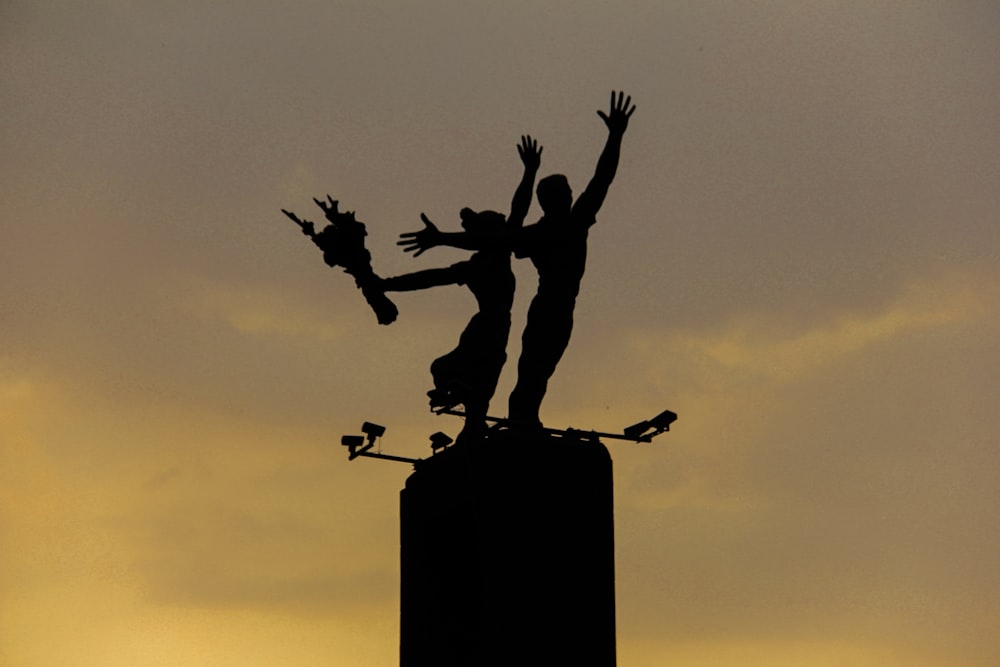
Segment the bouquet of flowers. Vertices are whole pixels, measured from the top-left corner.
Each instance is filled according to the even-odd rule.
[[[355,219],[355,212],[338,212],[338,203],[328,195],[327,201],[313,200],[322,209],[329,224],[317,233],[313,222],[299,219],[293,212],[282,209],[284,214],[299,225],[302,231],[323,251],[324,261],[331,267],[341,267],[351,276],[376,315],[379,323],[384,325],[392,323],[398,315],[398,310],[394,303],[386,297],[380,286],[381,280],[374,272],[371,265],[371,255],[365,246],[366,226]]]

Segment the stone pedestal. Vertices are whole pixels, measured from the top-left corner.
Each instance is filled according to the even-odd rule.
[[[401,667],[571,666],[576,667],[612,667],[616,664],[614,574],[612,461],[602,443],[499,431],[485,440],[452,447],[420,463],[401,493]]]

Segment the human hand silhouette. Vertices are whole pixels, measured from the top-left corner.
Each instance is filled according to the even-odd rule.
[[[284,214],[293,221],[298,224],[303,233],[311,238],[315,236],[315,230],[314,223],[310,221],[301,219],[293,212],[281,208],[282,213]]]
[[[317,199],[313,196],[313,201],[322,209],[324,214],[337,213],[337,204],[330,195],[326,195],[328,202],[321,199]]]
[[[327,194],[327,202],[313,197],[313,200],[321,209],[329,221],[334,222],[338,214],[338,201],[333,200],[331,196]]]
[[[520,144],[517,148],[520,158],[525,167],[537,171],[540,165],[542,149],[530,135],[522,135]]]
[[[421,220],[425,223],[425,228],[417,232],[404,233],[400,235],[400,241],[396,243],[403,248],[404,252],[414,252],[414,257],[418,257],[427,250],[440,244],[442,234],[434,224],[428,219],[424,213],[421,213]]]
[[[611,97],[610,110],[607,115],[602,111],[596,111],[612,133],[624,133],[627,128],[628,122],[630,117],[635,110],[635,105],[631,105],[631,96],[625,96],[624,92],[618,91],[617,103],[615,97],[615,91],[611,91]]]

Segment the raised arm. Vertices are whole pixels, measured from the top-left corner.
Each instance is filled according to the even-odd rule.
[[[520,144],[517,148],[521,160],[524,166],[524,173],[512,199],[510,213],[507,219],[508,228],[516,229],[522,227],[531,202],[534,183],[540,164],[542,149],[530,135],[522,135]]]
[[[421,231],[401,234],[398,244],[406,252],[413,252],[416,257],[432,247],[443,245],[463,249],[476,251],[502,245],[511,248],[515,240],[510,234],[475,232],[442,232],[421,212],[421,218],[425,226]],[[524,173],[512,199],[510,214],[507,219],[507,227],[512,230],[521,228],[530,206],[535,179],[540,163],[542,148],[528,135],[522,135],[518,150],[519,155],[524,166]]]
[[[606,114],[602,111],[597,112],[608,128],[608,137],[604,148],[596,166],[595,173],[587,187],[574,204],[574,212],[588,215],[596,215],[604,200],[610,185],[615,176],[619,160],[622,139],[630,118],[636,107],[631,104],[631,97],[619,91],[616,99],[615,91],[611,92],[610,112]]]

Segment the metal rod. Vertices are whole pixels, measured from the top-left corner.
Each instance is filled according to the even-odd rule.
[[[552,435],[574,436],[588,438],[607,438],[631,441],[639,443],[651,443],[653,435],[658,435],[661,431],[637,437],[632,437],[622,434],[611,433],[571,428],[563,429],[552,429],[544,426],[534,430]],[[445,414],[464,417],[465,412],[446,407],[435,410],[436,414]],[[509,426],[509,419],[486,416],[486,421]]]
[[[393,461],[408,463],[415,465],[423,460],[421,459],[416,459],[392,455],[384,454],[376,452],[361,451],[356,455],[366,457],[375,458]]]

